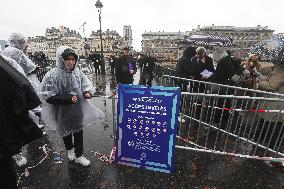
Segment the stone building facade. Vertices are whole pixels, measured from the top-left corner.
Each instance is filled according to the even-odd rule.
[[[46,29],[45,36],[41,36],[31,37],[28,38],[28,52],[33,53],[37,51],[41,51],[48,56],[48,59],[55,60],[56,54],[56,49],[60,46],[64,45],[69,46],[75,49],[78,53],[81,58],[85,58],[91,53],[101,53],[100,31],[92,32],[90,38],[84,38],[76,31],[70,29],[66,27],[61,26],[58,28],[52,27]],[[109,29],[102,33],[103,48],[103,52],[105,56],[115,55],[120,52],[124,44],[123,38],[115,31]]]
[[[234,53],[235,56],[242,58],[247,57],[251,47],[256,44],[263,40],[269,39],[272,37],[274,30],[268,28],[268,26],[264,26],[258,25],[255,27],[247,27],[225,26],[216,26],[213,24],[214,25],[201,27],[199,25],[195,31],[193,32],[214,35],[228,36],[228,37],[232,38],[234,46],[230,47],[230,48]]]
[[[28,37],[28,45],[27,52],[29,53],[40,52],[40,51],[47,55],[48,50],[46,41],[46,37],[44,36],[38,36],[34,37]]]
[[[114,55],[120,52],[122,52],[121,51],[123,44],[123,38],[114,30],[109,30],[108,28],[108,30],[102,33],[102,37],[103,51],[104,55],[107,56]],[[89,40],[90,42],[90,51],[93,53],[100,53],[101,51],[101,47],[100,34],[99,30],[95,32],[94,31],[92,32]]]
[[[233,41],[233,46],[227,48],[232,50],[234,56],[238,57],[243,58],[247,57],[250,50],[252,46],[260,42],[260,41],[268,39],[272,37],[274,30],[270,29],[266,26],[265,27],[258,25],[255,27],[246,27],[224,26],[217,26],[213,25],[211,26],[207,26],[201,27],[199,26],[191,31],[183,32],[145,32],[142,36],[142,52],[145,53],[149,52],[156,56],[161,60],[166,61],[176,61],[181,56],[184,49],[185,49],[188,44],[184,43],[187,37],[193,34],[204,34],[225,36],[230,37]]]
[[[142,36],[142,42],[141,40],[142,46],[142,53],[149,53],[158,58],[159,60],[164,61],[176,61],[178,57],[178,43],[184,40],[185,36],[187,36],[192,32],[145,32]]]
[[[127,47],[133,48],[132,41],[133,43],[132,30],[130,25],[125,25],[123,29],[123,36],[122,36],[123,38],[124,46],[129,46]]]

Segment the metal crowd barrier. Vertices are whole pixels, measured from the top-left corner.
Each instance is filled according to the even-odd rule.
[[[244,157],[263,160],[274,161],[278,160],[284,164],[284,147],[283,143],[284,137],[284,128],[283,124],[284,116],[284,99],[274,98],[257,97],[239,96],[182,92],[181,109],[181,117],[179,122],[178,135],[178,143],[176,147],[184,149],[228,155]]]
[[[181,88],[183,92],[197,93],[214,94],[226,95],[243,96],[257,97],[284,98],[284,94],[275,93],[258,90],[251,89],[234,86],[214,83],[196,80],[177,77],[169,75],[163,75],[160,80],[160,85],[165,86],[177,86]]]
[[[161,64],[155,63],[154,69],[153,72],[154,77],[160,79],[158,78],[162,78],[163,75],[173,75],[175,74],[175,70],[162,66]]]
[[[157,64],[154,71],[156,77],[160,78],[160,85],[165,86],[177,86],[181,88],[183,92],[181,97],[179,122],[176,148],[201,152],[205,152],[230,156],[245,157],[251,159],[257,159],[267,161],[272,161],[284,164],[284,98],[283,94],[269,92],[213,83],[188,79],[167,75],[163,75],[167,69]],[[110,98],[112,99],[113,117],[113,130],[115,136],[117,101],[116,91]]]
[[[176,148],[201,152],[205,152],[217,154],[255,159],[266,161],[272,161],[284,164],[284,127],[283,123],[284,117],[284,99],[274,98],[259,97],[239,96],[182,92],[182,96],[180,104],[180,113]],[[113,95],[107,98],[112,99],[113,135],[115,139],[116,127],[117,103],[116,90]]]

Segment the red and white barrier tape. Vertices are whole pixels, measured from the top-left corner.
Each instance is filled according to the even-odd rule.
[[[250,112],[265,113],[284,113],[284,110],[271,110],[259,109],[255,109],[245,110],[234,108],[226,108],[214,107],[206,105],[205,105],[194,103],[195,106],[201,106],[209,108],[218,109],[228,111],[246,112]]]
[[[97,152],[93,152],[98,158],[100,160],[107,163],[108,164],[112,164],[115,159],[115,148],[114,145],[111,151],[109,156],[106,155],[102,153]]]
[[[248,155],[238,154],[227,152],[223,152],[210,149],[196,144],[187,139],[185,139],[179,136],[177,136],[177,138],[183,141],[198,147],[203,149],[198,149],[198,151],[205,152],[210,152],[218,154],[228,155],[232,156],[245,158],[252,159],[260,160],[265,161],[269,161],[273,163],[281,164],[284,168],[284,158],[280,158],[266,157],[252,156]]]
[[[18,179],[17,186],[18,186],[20,182],[22,177],[23,177],[24,174],[25,176],[26,177],[30,176],[30,174],[29,170],[30,170],[36,167],[42,163],[48,156],[49,154],[47,153],[51,152],[51,149],[48,148],[46,143],[45,145],[39,148],[39,149],[43,149],[41,150],[43,151],[45,155],[36,165],[25,168],[25,171],[20,175]]]

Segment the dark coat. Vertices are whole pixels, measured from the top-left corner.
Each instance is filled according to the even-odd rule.
[[[35,108],[41,104],[41,103],[29,81],[19,72],[8,63],[0,55],[0,86],[1,90],[0,95],[0,113],[1,111],[0,118],[0,159],[11,156],[18,153],[23,145],[27,144],[33,140],[42,136],[42,132],[30,117],[28,111]]]
[[[198,60],[196,56],[191,59],[193,66],[194,69],[193,74],[194,79],[200,80],[201,78],[202,80],[202,75],[200,73],[204,71],[205,69],[209,71],[214,73],[215,71],[213,62],[212,58],[208,57],[210,56],[205,56],[205,63],[202,63],[198,62]]]
[[[176,66],[175,75],[175,76],[183,78],[192,78],[193,72],[193,66],[191,62],[191,59],[185,56],[182,56],[178,61]]]
[[[42,59],[44,58],[39,58],[37,56],[34,60],[34,63],[38,66],[42,68],[45,68],[46,66],[46,60]]]
[[[109,62],[109,66],[111,67],[115,67],[117,62],[117,58],[115,56],[111,56]]]
[[[157,62],[157,59],[153,58],[155,57],[147,56],[142,59],[140,67],[141,71],[141,78],[144,79],[152,79],[153,75],[154,65],[155,67],[155,62]]]
[[[193,65],[191,61],[192,57],[196,54],[195,48],[190,46],[184,50],[183,55],[178,61],[176,66],[175,75],[175,76],[183,78],[192,78],[194,70]]]
[[[102,56],[99,54],[92,54],[88,57],[88,61],[89,59],[92,63],[93,61],[94,67],[98,68],[101,64],[101,62]]]
[[[217,65],[216,70],[212,76],[207,79],[208,81],[217,83],[222,84],[228,85],[232,84],[232,83],[231,79],[236,72],[234,63],[233,63],[231,58],[228,56],[227,56],[221,60],[220,61]]]
[[[134,80],[133,78],[133,74],[130,74],[129,71],[129,64],[131,64],[133,68],[135,74],[137,70],[136,63],[132,57],[130,56],[125,56],[123,55],[118,59],[115,70],[116,70],[116,79],[117,83],[128,84],[132,84]]]

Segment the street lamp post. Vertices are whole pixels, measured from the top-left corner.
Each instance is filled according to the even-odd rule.
[[[101,19],[101,10],[103,7],[103,5],[101,1],[99,0],[97,0],[95,5],[98,10],[99,14],[100,31],[100,36],[101,50],[101,54],[102,60],[101,58],[102,63],[101,66],[102,70],[101,70],[103,75],[104,73],[105,75],[105,63],[103,57],[103,49],[102,34]]]

